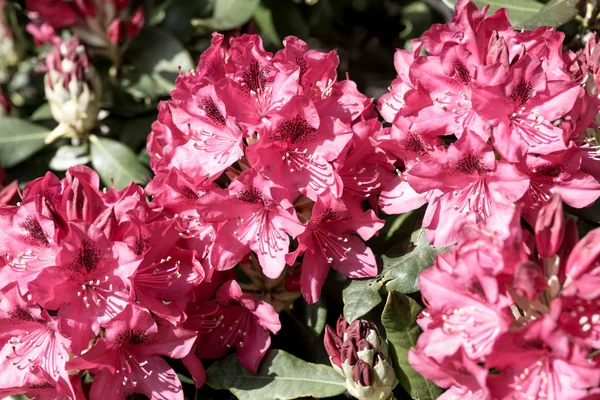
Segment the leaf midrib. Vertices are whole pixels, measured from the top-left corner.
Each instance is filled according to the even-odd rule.
[[[254,375],[250,377],[243,375],[231,375],[226,375],[227,380],[235,378],[246,380],[250,380],[252,381],[258,379],[275,381],[276,380],[285,380],[305,382],[316,383],[321,383],[330,385],[341,386],[346,387],[346,384],[342,382],[337,383],[337,382],[326,381],[320,380],[301,378],[286,377],[276,376],[268,376]]]
[[[512,10],[523,11],[527,12],[536,13],[542,9],[544,5],[537,3],[540,7],[530,8],[511,4],[507,5],[507,4],[501,1],[497,2],[488,0],[481,0],[477,2],[484,4],[487,4],[501,8],[505,8],[508,10]]]
[[[44,132],[40,132],[22,135],[0,136],[0,144],[20,141],[27,140],[31,140],[44,138],[52,131],[42,131]]]

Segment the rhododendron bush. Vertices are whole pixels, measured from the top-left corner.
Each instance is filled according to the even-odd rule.
[[[506,2],[507,8],[491,8],[482,0],[403,2],[215,0],[211,2],[110,0],[0,0],[0,235],[0,396],[45,399],[227,399],[294,399],[298,398],[542,400],[600,399],[600,43],[598,37],[600,6],[596,1],[565,0]],[[385,27],[400,23],[390,38]]]

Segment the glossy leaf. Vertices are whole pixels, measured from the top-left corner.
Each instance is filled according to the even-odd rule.
[[[254,19],[260,31],[262,37],[266,39],[276,46],[281,47],[281,41],[274,23],[272,10],[260,4],[254,15]]]
[[[383,301],[379,293],[380,284],[378,280],[374,279],[368,279],[366,280],[351,280],[348,286],[345,287],[342,294],[344,305],[343,314],[345,318],[349,323],[366,314]]]
[[[180,70],[185,71],[192,70],[195,66],[190,54],[176,37],[166,31],[154,28],[156,29],[146,29],[133,41],[127,54],[136,66],[141,74],[140,81],[131,86],[136,90],[147,95],[151,92],[156,95],[164,95],[169,93],[175,86],[175,82]]]
[[[204,19],[193,19],[191,24],[207,31],[212,31],[216,30],[221,31],[237,28],[249,21],[254,14],[261,0],[214,0],[214,10],[212,18]]]
[[[413,245],[412,250],[403,256],[396,258],[390,258],[386,256],[382,256],[383,262],[383,267],[382,278],[388,291],[394,290],[405,294],[419,292],[418,279],[419,274],[424,270],[432,266],[438,253],[447,249],[435,249],[427,240],[424,230],[422,229],[414,232],[411,238]]]
[[[50,168],[56,171],[67,171],[71,166],[86,164],[90,162],[89,150],[88,146],[75,146],[65,145],[59,148],[49,164]]]
[[[132,181],[139,184],[145,184],[148,179],[148,170],[139,162],[135,153],[128,147],[114,140],[105,138],[100,138],[94,135],[90,135],[91,151],[91,161],[94,168],[97,171],[105,185],[110,187],[114,186],[119,189],[126,187]]]
[[[206,383],[214,389],[228,389],[240,399],[249,400],[280,399],[278,400],[294,399],[311,396],[317,398],[336,396],[346,391],[345,380],[331,367],[326,365],[309,363],[281,350],[269,350],[262,362],[256,376],[238,363],[235,355],[216,361],[207,371]]]
[[[390,291],[381,318],[382,323],[385,329],[387,339],[389,343],[395,371],[398,379],[403,388],[410,394],[412,398],[424,400],[435,399],[443,392],[436,385],[424,378],[411,367],[408,361],[408,350],[416,345],[421,330],[415,321],[422,310],[418,303],[411,298],[395,291]]]
[[[506,8],[508,12],[510,21],[517,28],[524,25],[523,24],[533,18],[544,8],[544,4],[534,0],[472,0],[480,9],[489,5],[488,15],[490,15],[501,8]],[[458,0],[443,0],[449,7],[454,7]]]
[[[44,141],[45,137],[50,133],[47,128],[21,119],[20,118],[0,118],[0,163],[6,168],[12,167],[25,160],[45,146]]]
[[[318,301],[312,304],[304,304],[303,311],[304,320],[307,327],[316,335],[320,335],[323,331],[325,327],[327,316],[327,304],[325,296],[321,296]]]
[[[557,27],[573,19],[579,13],[578,4],[582,4],[581,0],[553,0],[548,3],[534,16],[523,23],[523,26],[527,29],[534,29],[543,26],[548,26]]]

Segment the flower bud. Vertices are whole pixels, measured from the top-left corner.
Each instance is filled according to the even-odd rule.
[[[386,400],[391,397],[392,391],[398,382],[389,359],[389,355],[386,342],[382,340],[375,325],[365,320],[357,320],[350,324],[341,316],[337,324],[335,333],[329,326],[326,327],[324,344],[332,365],[336,371],[346,378],[346,384],[349,394],[359,399],[372,400]]]
[[[254,256],[251,256],[247,262],[240,262],[241,270],[249,279],[239,283],[245,293],[252,295],[255,300],[261,300],[270,304],[279,312],[290,309],[295,300],[299,298],[301,294],[299,290],[288,290],[286,283],[287,273],[282,273],[277,279],[269,279],[262,271],[262,269]]]
[[[58,122],[62,133],[85,133],[92,129],[96,124],[99,110],[101,93],[101,86],[99,78],[94,67],[90,64],[84,48],[75,37],[56,46],[46,59],[47,72],[44,79],[46,97],[50,104],[53,117]],[[59,135],[54,135],[53,139]]]
[[[11,110],[11,104],[8,100],[4,95],[1,89],[0,90],[0,117],[6,116],[10,114]]]
[[[7,77],[6,69],[10,67],[14,67],[18,65],[23,56],[23,49],[15,42],[13,33],[10,27],[6,22],[3,15],[5,4],[4,0],[0,0],[0,81],[5,81]]]
[[[535,232],[536,246],[540,257],[545,258],[552,257],[556,255],[563,241],[565,230],[565,220],[563,212],[562,199],[557,195],[553,195],[551,199],[541,210],[538,216],[535,227]]]

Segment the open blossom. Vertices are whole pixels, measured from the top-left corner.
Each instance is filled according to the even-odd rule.
[[[59,393],[65,396],[75,396],[65,365],[70,358],[67,350],[70,346],[70,340],[62,335],[58,328],[59,319],[49,316],[48,312],[29,302],[22,295],[17,284],[14,283],[3,289],[0,301],[0,341],[2,345],[0,366],[3,372],[0,381],[0,390],[14,388],[25,388],[41,382],[48,383],[53,389],[53,393]]]
[[[310,303],[316,302],[320,296],[322,286],[331,267],[351,278],[362,278],[372,276],[378,272],[375,258],[371,250],[359,238],[367,240],[383,227],[383,221],[376,218],[373,212],[363,212],[355,209],[350,210],[340,201],[330,195],[321,197],[314,207],[312,220],[307,224],[306,231],[298,237],[299,244],[297,250],[288,257],[287,262],[291,265],[299,254],[304,255],[301,267],[301,285],[304,298]]]
[[[181,383],[173,370],[161,356],[166,355],[172,358],[182,358],[188,354],[196,337],[195,332],[171,326],[167,323],[157,324],[148,312],[134,305],[130,305],[106,325],[104,337],[99,339],[86,353],[69,361],[68,368],[88,369],[93,372],[94,379],[90,393],[90,399],[103,399],[109,392],[114,398],[124,399],[132,393],[141,393],[152,399],[160,399],[165,398],[184,399]]]
[[[229,187],[227,191],[212,191],[198,200],[198,207],[205,220],[219,223],[211,255],[211,262],[217,270],[233,268],[250,250],[255,252],[266,275],[272,278],[278,277],[285,266],[285,256],[289,250],[290,237],[297,237],[305,228],[300,224],[291,204],[287,202],[285,190],[279,187],[252,170],[243,172]]]
[[[238,361],[255,374],[260,362],[271,344],[270,333],[276,334],[281,328],[278,314],[271,305],[263,301],[252,300],[252,296],[243,293],[237,281],[231,280],[223,284],[218,290],[214,299],[206,302],[200,302],[187,308],[188,318],[184,325],[186,328],[199,331],[196,354],[201,358],[217,358],[222,356],[231,348],[235,348]]]

